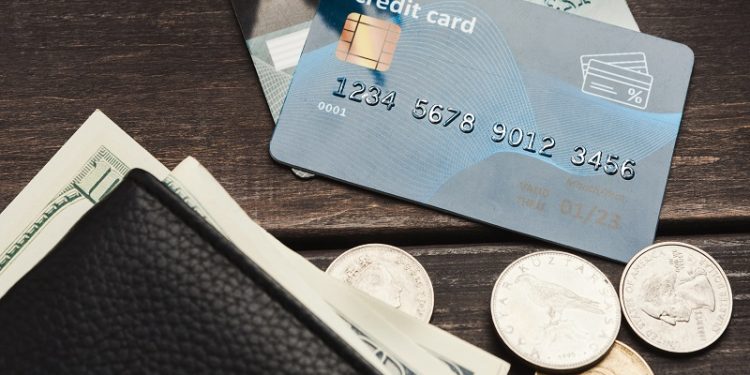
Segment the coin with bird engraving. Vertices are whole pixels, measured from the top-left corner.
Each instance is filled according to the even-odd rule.
[[[620,298],[625,318],[636,334],[648,343],[662,350],[675,353],[686,353],[698,351],[710,345],[720,337],[728,325],[732,312],[732,293],[728,278],[719,264],[708,254],[695,246],[676,242],[665,242],[652,245],[642,250],[634,256],[626,266],[620,284]]]
[[[366,244],[346,251],[332,262],[326,271],[330,275],[392,306],[425,322],[429,322],[433,311],[434,303],[434,293],[430,279],[424,267],[412,256],[403,250],[393,246],[380,244]]]
[[[597,267],[582,258],[568,253],[556,251],[543,251],[524,256],[510,264],[497,279],[492,293],[491,304],[492,319],[499,335],[512,352],[541,370],[562,371],[573,371],[592,364],[604,356],[612,346],[620,327],[620,307],[616,292],[609,280]]]
[[[654,374],[647,362],[634,350],[620,341],[615,341],[614,345],[601,361],[591,368],[583,372],[577,373],[580,375],[654,375]],[[536,372],[535,375],[547,375],[541,372]]]

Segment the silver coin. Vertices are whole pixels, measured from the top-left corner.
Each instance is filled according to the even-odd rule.
[[[429,322],[433,311],[434,303],[434,293],[430,279],[425,269],[416,259],[403,250],[392,246],[380,244],[366,244],[346,251],[331,263],[326,271],[330,275],[392,306],[425,322]]]
[[[650,344],[665,351],[677,353],[687,353],[701,350],[716,341],[728,326],[732,310],[732,294],[729,282],[725,273],[716,261],[704,251],[691,245],[674,242],[664,242],[647,247],[634,256],[625,268],[620,285],[620,297],[625,318],[637,335]]]
[[[492,292],[491,307],[492,318],[498,333],[507,346],[521,358],[542,369],[554,371],[569,371],[582,368],[595,362],[604,356],[612,346],[619,331],[621,318],[620,307],[616,292],[609,280],[596,266],[577,256],[559,251],[543,251],[524,256],[508,266],[499,277]]]
[[[301,179],[306,180],[311,179],[315,177],[315,174],[310,173],[305,171],[293,168],[291,168],[292,171],[294,175]]]

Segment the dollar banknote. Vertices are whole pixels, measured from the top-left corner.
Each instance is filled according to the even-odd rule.
[[[165,167],[102,113],[96,110],[0,215],[0,297],[26,273],[38,263],[70,229],[82,215],[111,191],[132,168],[140,168],[163,180],[170,171]]]
[[[352,330],[361,336],[394,375],[414,373],[435,374],[443,373],[463,375],[476,374],[499,375],[507,374],[509,367],[508,363],[438,328],[413,318],[327,275],[297,253],[286,247],[249,218],[246,214],[204,167],[192,158],[186,158],[172,173],[169,179],[186,201],[199,212],[241,250],[249,255],[262,251],[268,259],[283,264],[289,274],[300,276],[352,326]],[[423,358],[426,362],[439,360],[439,367],[426,372],[413,371],[415,358]],[[404,343],[413,341],[419,346],[419,350],[403,348]]]
[[[289,267],[289,262],[270,239],[270,235],[254,223],[210,174],[194,158],[188,158],[175,168],[167,179],[167,186],[175,192],[192,207],[198,207],[197,212],[210,222],[245,254],[262,267],[272,269],[282,269],[286,272],[272,275],[275,279],[282,281],[289,278],[300,278],[299,272]],[[371,310],[360,308],[356,300],[348,304],[340,303],[334,306],[327,299],[326,301],[349,325],[350,332],[360,337],[360,341],[369,347],[373,358],[378,358],[388,370],[387,374],[440,374],[451,375],[449,369],[433,356],[414,344],[408,336],[391,326],[389,322]],[[318,293],[322,291],[303,277],[301,278]]]
[[[137,168],[145,170],[164,182],[181,196],[200,214],[207,216],[208,211],[201,208],[196,201],[190,201],[174,180],[169,179],[169,170],[101,112],[96,110],[0,215],[0,243],[2,247],[0,258],[0,298],[19,280],[53,249],[56,245],[84,214],[117,186],[131,169]],[[358,334],[301,278],[289,274],[288,267],[281,262],[271,262],[258,258],[252,258],[255,262],[347,343],[358,352],[360,356],[384,373],[388,371]],[[403,347],[405,353],[412,347]]]
[[[401,332],[408,336],[424,349],[439,359],[457,375],[484,374],[500,375],[508,373],[510,367],[508,363],[462,340],[439,328],[420,320],[393,307],[339,280],[333,278],[321,271],[296,252],[288,251],[283,254],[288,255],[290,263],[296,265],[295,269],[319,291],[325,291],[320,294],[330,303],[356,303],[361,306],[365,306],[380,315]]]

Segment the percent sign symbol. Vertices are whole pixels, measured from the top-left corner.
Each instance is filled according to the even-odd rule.
[[[643,98],[640,96],[644,93],[643,92],[642,90],[637,90],[634,88],[629,88],[628,91],[628,95],[630,96],[628,99],[629,102],[635,102],[636,104],[640,104],[643,102]]]

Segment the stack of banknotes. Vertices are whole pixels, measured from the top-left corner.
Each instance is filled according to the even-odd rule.
[[[171,172],[101,112],[97,110],[66,143],[0,215],[0,298],[33,267],[44,258],[86,212],[111,192],[131,169],[137,168],[147,171],[159,179],[281,285],[365,358],[386,374],[478,374],[497,375],[508,374],[508,363],[432,325],[399,311],[328,275],[297,253],[289,249],[255,223],[198,161],[189,156]]]

